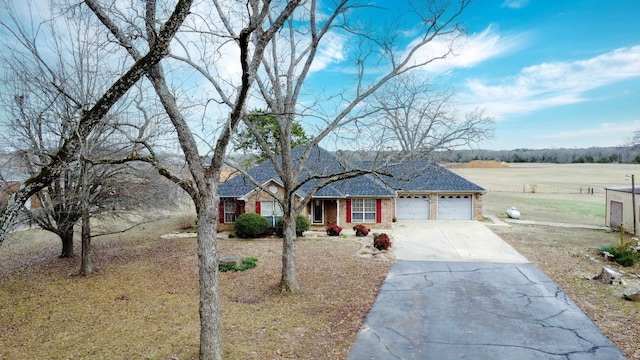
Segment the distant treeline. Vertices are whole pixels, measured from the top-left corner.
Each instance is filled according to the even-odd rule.
[[[458,150],[442,152],[437,152],[435,157],[438,161],[463,163],[475,160],[495,160],[500,162],[517,163],[632,163],[636,163],[640,164],[640,149],[633,149],[629,147],[591,147],[589,148],[531,149],[497,150]]]

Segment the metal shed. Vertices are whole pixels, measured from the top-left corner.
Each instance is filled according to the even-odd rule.
[[[640,205],[640,190],[636,185],[635,190],[630,186],[619,186],[617,187],[609,187],[605,188],[606,196],[606,203],[605,224],[613,229],[618,229],[621,224],[624,227],[625,231],[636,235],[639,228],[638,219],[640,212],[638,205]],[[634,215],[635,217],[635,225],[634,222]]]

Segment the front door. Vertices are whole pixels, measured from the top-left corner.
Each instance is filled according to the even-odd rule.
[[[324,201],[320,200],[314,200],[312,206],[312,219],[314,224],[320,224],[324,223]]]

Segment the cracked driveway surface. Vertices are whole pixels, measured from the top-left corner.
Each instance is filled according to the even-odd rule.
[[[512,262],[479,261],[460,257],[464,250],[450,252],[451,259],[425,260],[398,260],[391,269],[348,357],[350,360],[373,359],[432,359],[436,360],[471,359],[626,359],[599,330],[596,326],[567,296],[552,280],[534,266],[515,255]],[[459,234],[467,225],[475,234],[476,241],[490,241],[495,247],[498,237],[485,228],[487,234],[479,235],[477,227],[483,224],[459,221],[451,235]],[[394,232],[394,246],[402,244],[403,240]],[[440,226],[437,222],[410,226],[425,227]],[[411,233],[402,231],[404,237]]]

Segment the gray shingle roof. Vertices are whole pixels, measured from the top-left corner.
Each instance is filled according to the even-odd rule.
[[[394,176],[381,176],[381,180],[394,189],[398,191],[409,192],[486,192],[485,189],[441,166],[426,160],[413,160],[387,166],[382,169]]]
[[[426,161],[409,161],[401,164],[389,165],[379,170],[394,175],[390,176],[369,174],[338,181],[325,186],[316,192],[315,197],[331,197],[335,198],[350,197],[395,197],[396,191],[415,192],[485,192],[483,188],[436,164]],[[371,169],[374,163],[368,162],[351,163],[319,147],[315,147],[311,152],[300,180],[308,180],[298,191],[299,195],[304,196],[322,180],[312,176],[327,176],[354,170]],[[239,175],[221,184],[219,189],[221,197],[242,197],[255,189],[254,183],[243,175]],[[271,162],[266,161],[247,171],[258,183],[263,184],[271,180],[283,183]],[[294,149],[293,155],[296,165],[306,148],[301,146]]]

